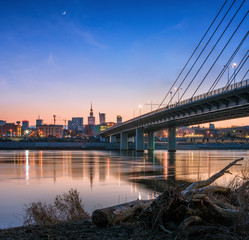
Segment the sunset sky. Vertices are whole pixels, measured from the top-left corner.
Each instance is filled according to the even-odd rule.
[[[92,101],[94,113],[99,123],[98,112],[106,113],[106,121],[116,121],[116,115],[122,115],[124,121],[139,114],[138,106],[142,104],[142,113],[149,111],[151,106],[144,104],[149,102],[160,103],[207,29],[225,1],[213,0],[170,0],[40,0],[0,0],[0,120],[11,122],[27,119],[33,125],[39,114],[46,124],[52,123],[53,113],[58,116],[58,124],[64,124],[63,119],[70,119],[74,117],[84,117],[85,125]],[[248,30],[249,21],[247,17],[237,34],[221,57],[208,77],[207,82],[203,85],[198,94],[206,91],[221,70],[229,57]],[[246,1],[243,7],[217,47],[217,51],[207,63],[206,71],[248,9],[249,1]],[[219,126],[240,125],[249,125],[248,118],[218,124]],[[234,60],[238,62],[248,49],[249,41],[247,40]],[[217,87],[222,87],[228,81],[226,73]],[[233,14],[242,1],[235,2]],[[194,91],[201,76],[189,91]],[[226,11],[232,1],[227,2]],[[184,98],[191,97],[188,92]],[[228,24],[226,20],[223,27]],[[205,75],[204,70],[200,76]]]

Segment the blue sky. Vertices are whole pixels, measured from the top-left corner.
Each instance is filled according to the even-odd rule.
[[[143,104],[142,112],[148,111],[151,107],[143,105],[149,101],[160,103],[172,83],[222,5],[224,1],[208,0],[203,1],[193,0],[186,1],[118,0],[87,1],[37,0],[1,0],[0,5],[0,93],[1,119],[11,122],[18,120],[28,119],[33,123],[39,114],[47,123],[51,123],[53,114],[66,119],[77,116],[83,116],[86,124],[86,118],[89,114],[90,104],[92,100],[95,116],[100,112],[106,112],[108,121],[115,121],[116,115],[121,114],[125,120],[139,114],[138,105]],[[218,63],[211,75],[215,77],[225,62],[230,50],[234,48],[248,28],[247,18],[230,47],[224,54],[224,59]],[[248,9],[248,0],[231,27],[227,32],[227,37]],[[248,48],[248,40],[240,54]],[[242,1],[235,2],[236,9]],[[221,49],[221,44],[217,49]],[[202,91],[206,89],[205,85]]]

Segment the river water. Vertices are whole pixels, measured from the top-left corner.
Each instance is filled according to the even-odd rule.
[[[173,182],[181,185],[184,181],[189,182],[206,179],[236,158],[245,157],[244,166],[248,160],[249,151],[222,150],[194,151],[190,150],[180,151],[170,154],[166,151],[156,151],[153,153],[135,153],[134,151],[122,153],[113,151],[51,151],[47,150],[41,151],[21,150],[19,151],[0,151],[0,228],[18,226],[23,225],[24,205],[34,201],[42,201],[51,203],[57,194],[62,194],[73,188],[77,189],[80,193],[81,198],[86,210],[90,213],[96,209],[138,199],[153,199]],[[241,166],[235,166],[230,169],[233,175],[227,174],[219,180],[219,184],[226,185],[233,179],[235,175],[241,173]]]

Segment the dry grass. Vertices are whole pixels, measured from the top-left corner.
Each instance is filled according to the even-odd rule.
[[[68,221],[76,221],[90,218],[89,214],[83,209],[82,201],[79,196],[79,192],[75,189],[71,189],[68,193],[65,193],[61,195],[57,195],[55,199],[53,204],[48,204],[40,202],[41,201],[30,203],[29,205],[25,205],[25,210],[24,225],[36,224],[41,225],[54,224],[59,222]]]

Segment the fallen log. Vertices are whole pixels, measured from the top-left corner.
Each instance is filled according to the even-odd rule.
[[[94,224],[98,227],[103,227],[109,225],[113,225],[118,224],[139,215],[145,209],[150,206],[153,201],[154,200],[137,200],[131,202],[120,204],[118,205],[96,210],[92,213],[92,220]]]
[[[234,222],[237,218],[239,213],[239,209],[230,209],[222,208],[218,206],[213,202],[212,202],[206,194],[195,194],[191,200],[192,204],[195,203],[199,203],[199,207],[198,205],[188,211],[192,214],[190,215],[197,215],[206,220],[209,221],[213,219],[218,220],[223,220],[224,225],[226,223],[230,224]]]

